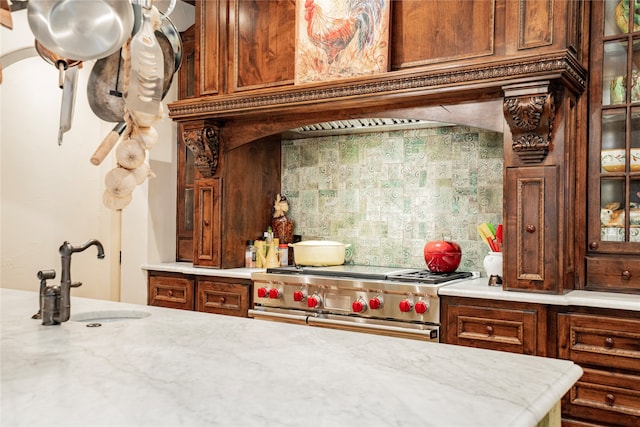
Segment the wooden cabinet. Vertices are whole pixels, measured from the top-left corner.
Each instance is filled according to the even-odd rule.
[[[248,317],[248,310],[251,304],[252,288],[252,282],[248,279],[242,279],[155,271],[148,271],[148,305],[228,315],[242,317]]]
[[[621,22],[616,16],[619,0],[592,2],[591,57],[590,65],[589,144],[588,174],[589,178],[588,223],[588,235],[585,289],[640,293],[640,176],[640,25]]]
[[[193,278],[181,274],[149,272],[148,281],[148,305],[188,310],[194,310],[194,282]]]
[[[192,261],[194,252],[193,244],[194,224],[194,184],[196,172],[194,165],[194,155],[180,135],[177,140],[177,162],[178,166],[177,173],[176,224],[176,261]],[[183,49],[182,63],[177,75],[178,89],[178,99],[185,99],[194,98],[197,94],[196,55],[195,24],[181,34]],[[183,133],[184,125],[178,124],[179,135]]]
[[[196,96],[209,95],[214,95],[222,92],[222,81],[224,77],[225,65],[227,61],[226,41],[227,9],[227,0],[196,0],[196,28],[195,32],[196,42],[196,59],[195,57],[197,85]]]
[[[221,186],[219,178],[203,178],[196,180],[194,188],[195,197],[194,200],[194,262],[195,265],[211,267],[221,267],[221,234],[220,221],[221,199]]]
[[[452,297],[442,297],[442,337],[444,343],[524,354],[543,356],[547,356],[547,311],[544,305],[503,302],[487,300]]]
[[[227,281],[222,278],[212,278],[198,277],[196,285],[196,311],[201,311],[205,312],[229,315],[243,317],[248,317],[248,312],[251,302],[251,280],[241,281],[237,280],[231,281]]]
[[[507,226],[505,234],[521,252],[505,252],[505,265],[520,268],[506,272],[508,289],[555,293],[574,289],[584,277],[584,257],[575,257],[573,243],[584,234],[585,220],[575,213],[583,194],[576,191],[576,165],[585,158],[586,135],[576,130],[586,114],[586,97],[579,98],[586,85],[587,42],[588,12],[584,2],[546,1],[460,1],[401,0],[390,2],[389,71],[375,74],[295,85],[296,7],[296,0],[217,0],[196,2],[196,74],[199,85],[195,97],[176,101],[169,106],[171,117],[193,129],[194,122],[217,127],[221,159],[239,158],[236,150],[252,151],[243,147],[277,143],[277,137],[288,130],[320,122],[372,117],[397,117],[465,123],[466,113],[443,115],[447,105],[464,106],[475,101],[504,100],[504,110],[488,114],[505,114],[505,165],[519,181],[538,179],[545,181],[543,187],[526,186],[543,204],[536,213],[529,206],[529,194],[516,205],[505,205],[504,218],[510,221],[526,213],[528,218]],[[273,197],[281,190],[279,179],[260,180],[258,175],[272,173],[260,156],[243,158],[241,169],[224,165],[210,177],[222,178],[221,249],[220,265],[224,268],[242,266],[242,246],[266,227]],[[522,187],[515,186],[503,194],[510,201]],[[256,177],[229,180],[229,174],[241,175],[246,172]],[[239,184],[260,182],[259,190]],[[194,264],[207,266],[209,262],[195,257]],[[243,225],[234,215],[241,215],[250,222]],[[268,148],[274,159],[279,155],[275,149]],[[536,232],[525,231],[534,225]]]
[[[585,309],[580,312],[560,313],[558,317],[559,357],[572,360],[580,365],[584,371],[583,376],[572,388],[564,400],[563,405],[564,416],[574,419],[601,423],[607,425],[636,426],[640,425],[640,317],[638,312],[618,312],[614,314]]]
[[[513,236],[505,241],[504,250],[513,260],[504,263],[505,289],[512,289],[551,292],[555,291],[558,283],[558,254],[556,244],[559,240],[557,223],[558,207],[558,166],[540,166],[521,168],[507,168],[505,188],[506,192],[506,211],[511,214],[507,216],[506,229],[510,231],[509,236]]]

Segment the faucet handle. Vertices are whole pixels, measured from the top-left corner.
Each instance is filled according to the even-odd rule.
[[[42,299],[45,293],[46,286],[46,280],[54,279],[56,275],[55,270],[51,269],[49,270],[42,270],[37,272],[37,277],[40,281],[40,289],[39,294],[40,306],[38,312],[31,317],[33,319],[42,319]]]
[[[54,279],[56,275],[56,274],[55,270],[40,270],[42,271],[38,271],[37,276],[39,280],[45,280]]]

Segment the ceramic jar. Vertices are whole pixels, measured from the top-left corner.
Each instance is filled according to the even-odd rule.
[[[503,256],[502,252],[490,252],[485,257],[483,261],[483,265],[486,273],[489,278],[489,285],[502,285],[502,278]]]

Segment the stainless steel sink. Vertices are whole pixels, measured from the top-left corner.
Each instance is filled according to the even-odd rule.
[[[151,313],[135,310],[101,310],[99,311],[95,311],[79,313],[75,314],[70,317],[70,320],[78,322],[93,323],[104,323],[131,320],[135,320],[145,318],[151,315]]]

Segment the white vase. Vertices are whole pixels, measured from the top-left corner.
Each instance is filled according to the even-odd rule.
[[[485,257],[483,261],[483,265],[486,273],[489,278],[489,285],[502,285],[502,274],[503,259],[502,252],[490,252]]]

